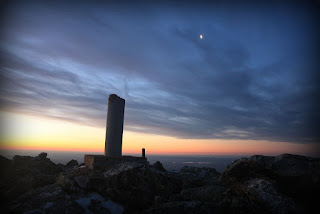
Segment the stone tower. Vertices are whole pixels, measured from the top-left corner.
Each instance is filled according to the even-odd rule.
[[[125,100],[121,98],[115,94],[112,94],[109,96],[108,105],[107,121],[106,128],[105,150],[105,156],[110,157],[121,157],[122,155],[122,138],[123,132],[124,114]]]

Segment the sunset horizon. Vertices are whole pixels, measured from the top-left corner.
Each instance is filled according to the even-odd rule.
[[[299,144],[291,142],[276,142],[263,140],[215,139],[184,139],[170,136],[128,131],[124,130],[122,150],[124,155],[134,155],[141,156],[141,148],[146,148],[146,155],[201,155],[205,156],[212,155],[241,155],[245,156],[256,155],[278,155],[288,153],[315,157],[319,157],[319,146],[316,144]],[[63,121],[57,119],[38,116],[34,116],[17,113],[7,112],[11,117],[24,118],[16,124],[7,123],[6,134],[2,135],[0,149],[13,150],[27,150],[50,151],[73,152],[91,152],[103,154],[105,147],[105,137],[106,127],[96,127],[78,124],[73,122]],[[62,127],[62,130],[55,127]],[[72,139],[69,142],[65,139]],[[44,133],[36,134],[40,131]],[[74,133],[81,133],[80,135]]]
[[[318,41],[316,13],[311,4],[293,3],[289,5],[281,3],[257,4],[235,3],[236,7],[231,4],[202,3],[170,4],[161,3],[145,4],[116,4],[79,2],[75,8],[73,3],[43,3],[35,1],[29,4],[22,2],[4,3],[0,52],[1,85],[0,104],[1,127],[0,132],[0,149],[103,152],[105,144],[108,98],[109,94],[116,94],[125,100],[122,153],[140,154],[142,148],[146,148],[146,154],[201,154],[205,155],[226,154],[242,155],[291,153],[309,156],[320,156],[320,136],[318,131],[319,109]]]

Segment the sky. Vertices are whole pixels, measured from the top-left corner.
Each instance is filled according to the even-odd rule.
[[[320,117],[319,92],[319,29],[318,6],[301,2],[261,3],[241,3],[173,2],[142,1],[134,4],[127,2],[118,3],[89,1],[69,2],[22,1],[3,4],[1,9],[0,56],[0,84],[1,149],[39,149],[79,151],[103,151],[104,146],[108,98],[109,94],[116,94],[126,100],[123,143],[123,153],[139,153],[143,146],[148,153],[159,154],[268,154],[293,153],[320,156],[320,142],[319,121]]]

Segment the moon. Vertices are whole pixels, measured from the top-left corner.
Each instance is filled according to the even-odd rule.
[[[200,38],[201,39],[203,39],[203,35],[201,33]]]

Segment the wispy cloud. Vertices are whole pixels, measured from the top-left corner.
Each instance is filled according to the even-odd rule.
[[[151,5],[143,7],[124,7],[116,4],[109,8],[107,5],[81,4],[75,9],[69,5],[61,8],[59,4],[47,5],[38,3],[11,5],[6,9],[14,12],[6,14],[2,27],[1,44],[1,90],[0,94],[1,108],[62,119],[93,126],[105,126],[108,94],[116,93],[126,99],[125,122],[125,129],[134,131],[167,135],[184,138],[260,139],[299,142],[319,142],[320,137],[316,129],[319,118],[319,81],[317,73],[318,69],[314,50],[317,45],[314,34],[317,25],[307,7],[303,9],[279,7],[276,12],[265,10],[256,11],[252,8],[235,11],[222,7],[215,9],[210,5],[209,9],[204,5],[183,8],[162,6],[156,8]],[[203,34],[205,39],[199,40],[199,34]]]

